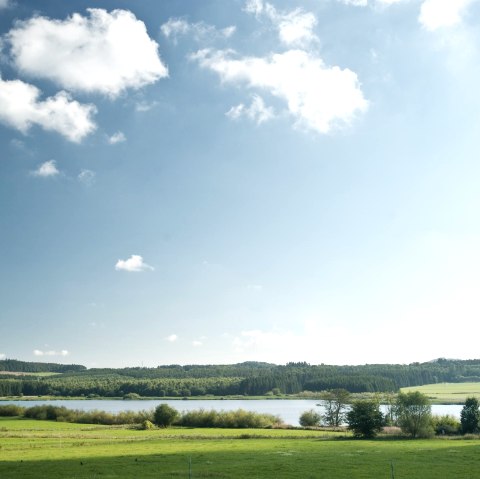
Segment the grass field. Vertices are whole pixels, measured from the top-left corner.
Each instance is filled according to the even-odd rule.
[[[96,479],[125,478],[188,478],[190,458],[193,478],[322,478],[335,479],[370,478],[391,478],[391,466],[393,462],[395,478],[448,479],[471,479],[480,477],[479,467],[480,441],[459,439],[405,440],[380,439],[375,441],[355,440],[340,433],[294,430],[249,430],[185,429],[175,428],[162,430],[138,431],[124,428],[39,421],[11,418],[0,418],[0,475],[1,479],[56,478]]]
[[[474,396],[480,399],[480,382],[471,382],[469,383],[442,383],[404,388],[401,389],[402,392],[419,391],[429,397],[433,403],[440,404],[463,404],[467,397],[472,397]]]

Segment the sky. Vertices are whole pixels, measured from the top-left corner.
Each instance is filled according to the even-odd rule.
[[[88,367],[156,366],[162,364],[222,364],[252,361],[345,364],[421,362],[439,358],[477,359],[480,306],[480,0],[98,0],[94,1],[0,0],[0,358],[82,364]]]

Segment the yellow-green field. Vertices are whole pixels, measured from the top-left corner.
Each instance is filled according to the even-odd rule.
[[[51,422],[12,418],[0,418],[0,475],[1,479],[58,478],[84,479],[163,478],[188,478],[190,460],[193,478],[228,478],[235,479],[274,478],[325,479],[391,478],[392,463],[396,479],[474,479],[480,476],[480,440],[450,439],[410,440],[380,439],[373,441],[354,440],[343,433],[327,433],[323,431],[281,430],[238,430],[173,428],[161,430],[141,431],[124,428]]]
[[[467,397],[475,397],[480,398],[480,382],[470,382],[468,383],[442,383],[411,387],[403,388],[402,387],[401,392],[419,391],[429,397],[434,404],[460,404],[464,403]]]

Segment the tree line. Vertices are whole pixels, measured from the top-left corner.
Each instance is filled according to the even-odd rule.
[[[26,372],[61,372],[61,375],[48,377],[0,376],[0,396],[15,396],[19,395],[92,396],[121,397],[132,392],[146,397],[181,397],[211,395],[219,396],[238,395],[295,394],[307,391],[316,392],[335,389],[344,389],[350,392],[394,392],[403,387],[444,382],[480,381],[480,360],[453,360],[440,359],[430,362],[404,365],[386,364],[353,366],[313,365],[306,363],[290,363],[286,365],[252,362],[229,365],[168,365],[151,368],[89,369],[79,365],[62,365],[46,363],[29,363],[12,360],[0,360],[0,370]]]

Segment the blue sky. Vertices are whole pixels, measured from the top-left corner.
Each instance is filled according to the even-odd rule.
[[[240,362],[246,360],[348,364],[426,361],[437,357],[478,358],[480,206],[480,92],[480,2],[473,0],[322,0],[284,1],[241,0],[163,1],[0,1],[0,357],[109,366]]]

